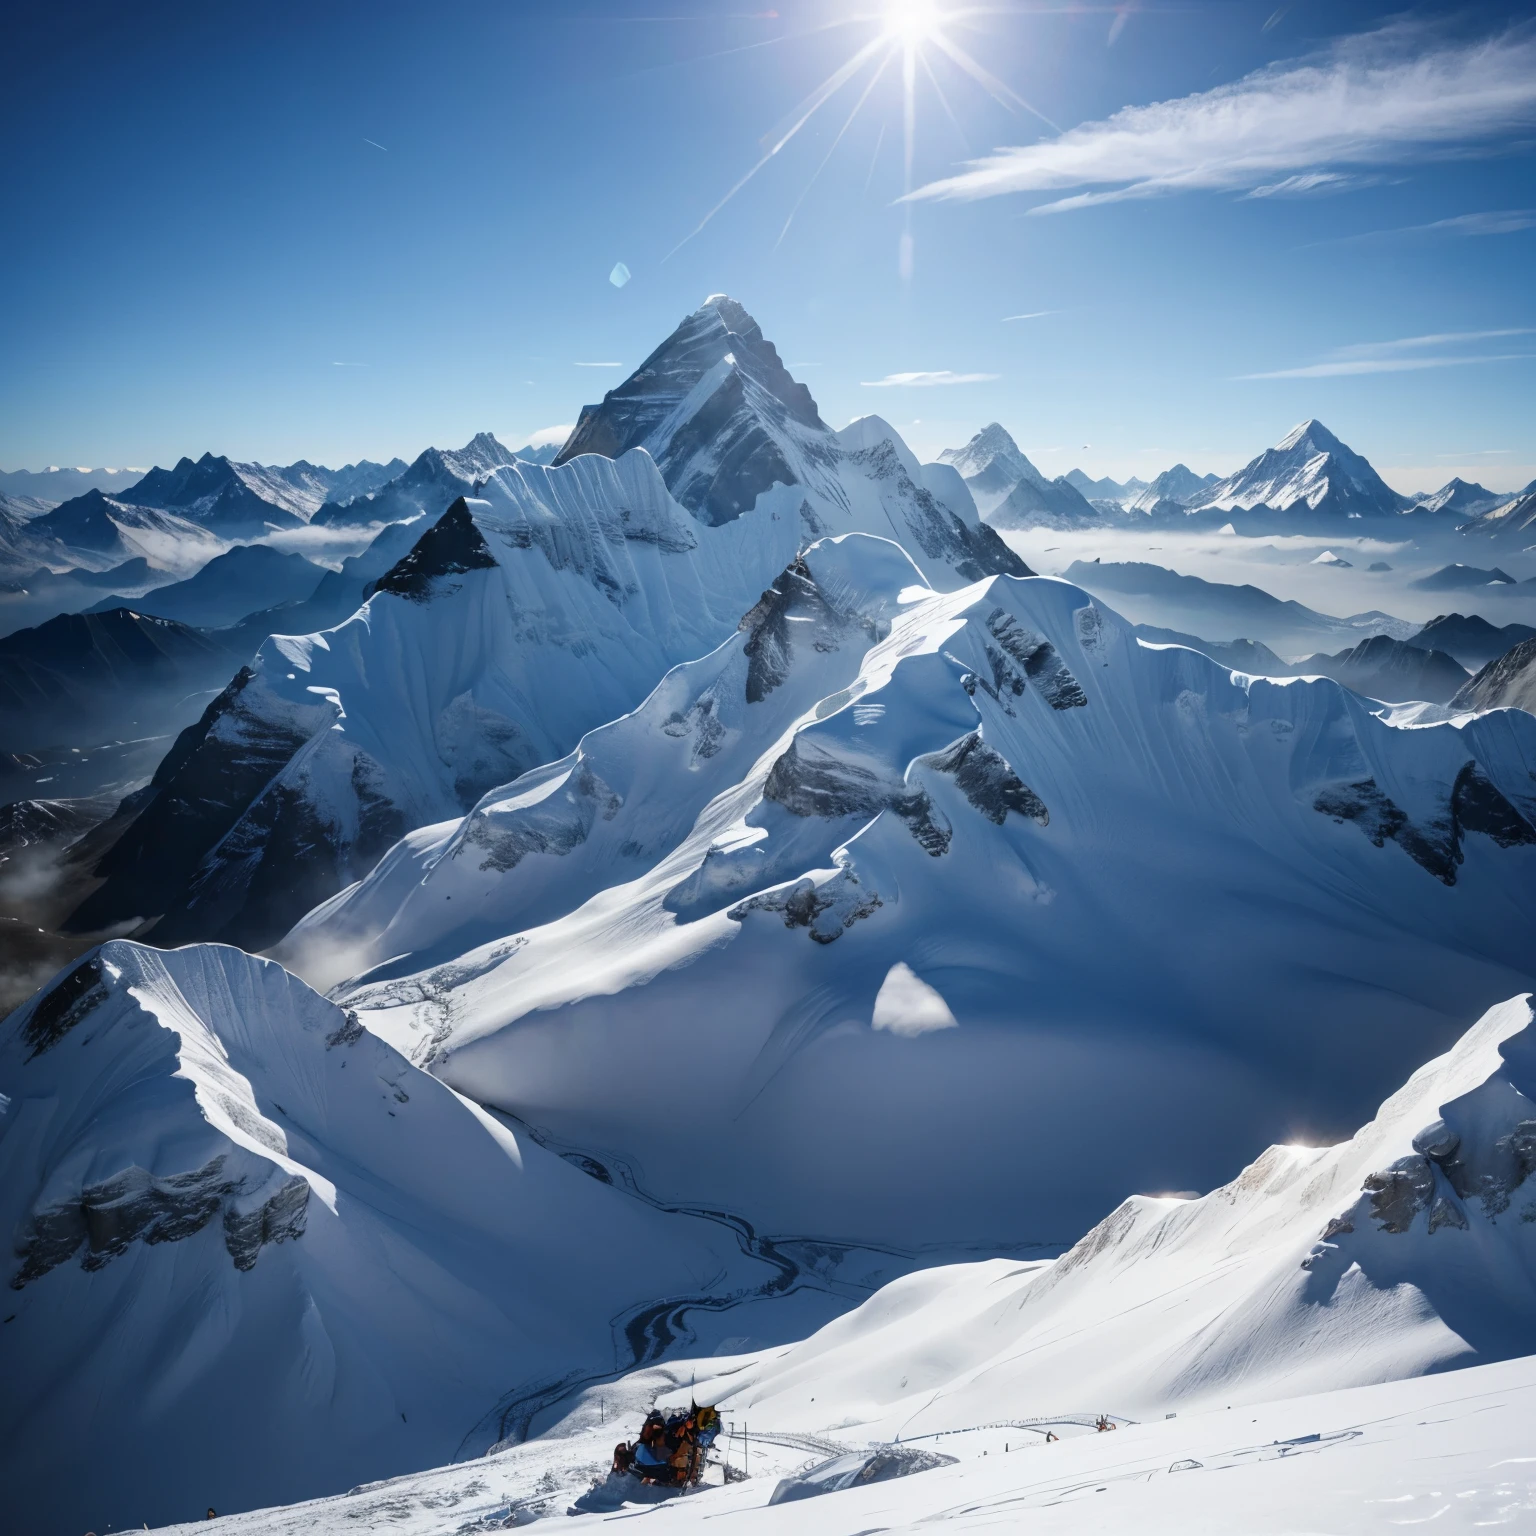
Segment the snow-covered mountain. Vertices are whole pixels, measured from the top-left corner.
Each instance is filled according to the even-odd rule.
[[[1458,515],[1464,518],[1473,517],[1505,502],[1509,499],[1478,484],[1466,482],[1458,477],[1454,477],[1437,491],[1427,496],[1412,499],[1414,503],[1412,510],[1421,510],[1434,514]]]
[[[1139,513],[1150,513],[1162,500],[1183,504],[1193,501],[1218,482],[1214,474],[1198,475],[1181,462],[1159,474],[1133,497],[1127,500],[1127,510]]]
[[[1516,579],[1498,567],[1482,568],[1455,562],[1429,575],[1413,581],[1409,584],[1420,591],[1451,591],[1474,590],[1493,585],[1514,585]]]
[[[670,1337],[696,1335],[707,1354],[721,1334],[707,1307],[687,1317],[694,1296],[739,1306],[729,1332],[815,1327],[845,1301],[789,1281],[793,1266],[752,1253],[728,1224],[657,1210],[572,1166],[447,1088],[277,966],[218,945],[166,952],[114,941],[88,955],[8,1022],[0,1048],[0,1223],[7,1234],[5,1392],[0,1397],[7,1528],[45,1536],[82,1530],[309,1497],[481,1449],[517,1419],[518,1400],[639,1362]]]
[[[1518,643],[1503,655],[1488,663],[1458,691],[1449,702],[1450,711],[1519,708],[1536,714],[1536,637]]]
[[[1536,542],[1536,482],[1532,482],[1515,496],[1486,511],[1472,517],[1460,530],[1469,537],[1495,539],[1521,549],[1527,548]]]
[[[1064,477],[1041,483],[1025,477],[1018,480],[1008,494],[985,514],[988,522],[998,528],[1016,529],[1047,527],[1063,529],[1093,526],[1103,521],[1101,513]]]
[[[559,465],[591,452],[614,458],[633,448],[646,449],[675,499],[706,524],[725,524],[751,509],[762,494],[776,485],[801,485],[834,496],[836,454],[809,390],[791,377],[755,321],[738,303],[724,295],[712,295],[622,384],[597,404],[585,406],[571,435],[552,463]]]
[[[1279,527],[1335,527],[1352,518],[1376,518],[1398,513],[1405,508],[1405,500],[1384,483],[1366,459],[1352,451],[1317,420],[1307,420],[1236,473],[1194,495],[1187,503],[1191,511],[1206,509],[1253,511],[1260,508],[1286,515]]]
[[[963,448],[942,451],[938,462],[954,467],[965,480],[980,511],[985,515],[1006,498],[1022,480],[1044,489],[1050,483],[1029,460],[1002,426],[995,422],[980,430]]]
[[[424,831],[296,932],[279,952],[329,985],[350,954],[372,969],[336,992],[397,1046],[469,1096],[520,1115],[563,1145],[633,1163],[672,1198],[741,1204],[769,1226],[909,1245],[980,1236],[1049,1244],[1080,1230],[1134,1178],[1180,1189],[1215,1182],[1266,1128],[1349,1126],[1390,1082],[1387,1060],[1442,1044],[1464,1011],[1515,991],[1530,973],[1529,923],[1536,914],[1536,721],[1508,710],[1442,728],[1397,729],[1332,680],[1252,680],[1187,650],[1141,646],[1125,622],[1066,582],[993,578],[947,594],[924,589],[896,566],[877,602],[837,573],[822,578],[813,549],[725,648],[671,675],[633,717],[583,740],[575,756],[487,796],[467,822]],[[787,693],[753,700],[754,650]],[[1049,1165],[1052,1177],[1016,1198],[1009,1169]],[[838,558],[873,588],[876,564],[843,540]],[[836,688],[804,707],[798,668]],[[720,1154],[702,1167],[688,1151],[702,1135]],[[1115,1130],[1084,1142],[1085,1122]]]
[[[157,942],[220,937],[259,947],[273,942],[312,905],[359,877],[401,835],[467,811],[486,791],[571,750],[582,734],[638,704],[667,670],[720,644],[798,550],[827,532],[866,529],[897,536],[929,581],[948,588],[992,571],[1027,572],[994,532],[911,480],[889,440],[852,450],[825,427],[799,466],[813,465],[815,482],[778,483],[734,522],[702,522],[673,498],[646,449],[630,449],[617,460],[586,453],[556,468],[517,462],[495,471],[475,501],[457,501],[353,618],[327,634],[269,641],[173,755],[173,771],[158,776],[156,797],[101,868],[107,882],[75,919],[86,931],[158,913]],[[780,430],[777,410],[760,421],[764,440]],[[680,329],[697,341],[698,315]],[[696,429],[674,425],[677,442]]]
[[[129,468],[80,468],[55,466],[42,471],[0,471],[0,497],[12,497],[42,503],[44,510],[95,488],[114,495],[140,480],[145,470]]]
[[[471,495],[496,469],[515,462],[517,456],[498,442],[490,432],[477,433],[461,450],[427,449],[386,483],[365,493],[331,499],[314,514],[315,526],[357,526],[404,521],[423,515],[435,520],[460,496]]]

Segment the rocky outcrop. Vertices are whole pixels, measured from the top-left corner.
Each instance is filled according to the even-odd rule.
[[[462,495],[451,505],[446,513],[424,533],[409,553],[375,583],[372,591],[393,593],[415,602],[425,602],[439,590],[436,583],[441,578],[477,569],[494,569],[496,561],[470,514]]]
[[[1314,809],[1341,822],[1354,822],[1377,848],[1391,839],[1416,862],[1447,885],[1455,885],[1457,867],[1464,861],[1463,836],[1470,831],[1487,836],[1502,848],[1536,844],[1536,829],[1472,760],[1458,772],[1442,813],[1417,824],[1370,779],[1330,786],[1315,796]]]

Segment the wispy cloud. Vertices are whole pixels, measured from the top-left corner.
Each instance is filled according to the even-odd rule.
[[[371,365],[363,362],[357,362],[337,361],[333,360],[330,366],[338,368],[364,368]]]
[[[1432,333],[1413,337],[1348,345],[1334,350],[1338,356],[1363,356],[1421,350],[1426,348],[1462,345],[1471,342],[1520,336],[1536,335],[1536,328],[1520,327],[1457,332]]]
[[[891,373],[879,380],[861,381],[862,387],[923,387],[970,384],[994,381],[1000,376],[993,373],[958,373],[948,370]]]
[[[1536,209],[1486,211],[1455,216],[1426,223],[1375,230],[1313,243],[1317,245],[1352,243],[1402,237],[1428,237],[1467,238],[1509,234],[1536,228]]]
[[[1511,353],[1503,354],[1445,357],[1383,357],[1328,361],[1296,368],[1242,375],[1237,377],[1246,380],[1317,378],[1416,371],[1446,367],[1522,360],[1535,357],[1534,353]]]
[[[1520,327],[1458,332],[1433,333],[1410,337],[1336,347],[1327,359],[1302,366],[1238,376],[1246,380],[1339,377],[1414,371],[1520,360],[1536,355],[1529,352],[1467,354],[1453,350],[1475,342],[1536,335],[1536,328]]]
[[[909,196],[916,199],[974,199],[1006,194],[1095,188],[1037,206],[1030,213],[1063,212],[1109,202],[1195,191],[1244,191],[1292,177],[1325,174],[1340,166],[1385,166],[1467,147],[1536,122],[1536,32],[1527,26],[1472,44],[1426,43],[1423,29],[1398,24],[1345,40],[1324,54],[1267,68],[1217,89],[1147,106],[1127,107],[1106,120],[1083,124],[1052,140],[997,151],[957,175],[919,188]]]
[[[582,368],[595,368],[599,369],[618,368],[622,366],[621,362],[613,361],[593,361],[589,362],[575,362],[574,366]]]
[[[1003,323],[1028,320],[1056,315],[1063,311],[1051,310],[1018,314],[1002,317]]]
[[[1309,196],[1336,193],[1356,188],[1368,179],[1343,173],[1314,171],[1289,176],[1277,182],[1254,187],[1243,196],[1249,200],[1277,197]]]

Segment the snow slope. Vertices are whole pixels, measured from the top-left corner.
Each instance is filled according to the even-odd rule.
[[[1530,922],[1536,915],[1536,720],[1511,710],[1426,729],[1397,729],[1331,680],[1253,680],[1186,649],[1141,646],[1126,623],[1063,581],[994,578],[950,593],[903,588],[888,630],[858,658],[857,675],[785,723],[733,695],[730,654],[672,676],[634,719],[586,741],[575,758],[486,799],[468,828],[441,827],[393,854],[379,881],[317,915],[309,935],[382,968],[336,989],[390,1040],[462,1091],[515,1113],[559,1144],[632,1167],[666,1197],[735,1204],[769,1227],[907,1246],[962,1240],[1060,1244],[1131,1187],[1204,1188],[1286,1128],[1347,1129],[1388,1088],[1401,1060],[1443,1045],[1476,1009],[1531,982]],[[731,747],[723,785],[699,749],[720,725]],[[498,934],[493,944],[445,907],[468,898]],[[787,622],[791,679],[814,626]],[[703,1133],[722,1155],[701,1167],[690,1150]],[[693,1105],[684,1129],[670,1109],[680,1092]],[[1019,1167],[1050,1167],[1049,1179],[1017,1181]],[[408,917],[375,935],[397,901]]]
[[[1527,1426],[1536,1405],[1536,1362],[1528,1358],[1456,1373],[1121,1426],[1112,1434],[1095,1434],[1068,1420],[1023,1428],[1009,1422],[914,1445],[956,1457],[959,1464],[797,1503],[790,1512],[765,1508],[780,1480],[835,1448],[752,1419],[747,1444],[753,1473],[747,1481],[712,1487],[663,1506],[668,1530],[757,1535],[791,1529],[808,1536],[1025,1530],[1051,1536],[1283,1536],[1325,1531],[1332,1536],[1384,1536],[1430,1521],[1436,1532],[1525,1531],[1536,1516],[1536,1493]],[[348,1498],[173,1529],[178,1535],[281,1536],[388,1530],[402,1536],[441,1536],[563,1513],[588,1470],[600,1468],[613,1433],[593,1407],[557,1438],[536,1441],[488,1460],[363,1489]],[[557,1522],[574,1533],[612,1529],[611,1522],[652,1513],[641,1506]],[[730,1442],[740,1471],[743,1441]],[[1044,1442],[1051,1427],[1063,1438]]]
[[[0,1454],[8,1529],[47,1536],[306,1497],[484,1448],[520,1388],[614,1372],[669,1336],[652,1318],[682,1312],[681,1299],[706,1292],[719,1316],[700,1310],[702,1348],[764,1325],[720,1310],[732,1301],[783,1313],[782,1331],[816,1326],[845,1301],[797,1288],[783,1265],[749,1253],[728,1225],[657,1211],[579,1171],[459,1097],[277,966],[225,947],[201,946],[168,953],[117,940],[94,951],[6,1024],[0,1047],[0,1224],[13,1239],[6,1265],[8,1324],[0,1334]]]
[[[918,1272],[901,1279],[800,1345],[698,1387],[699,1399],[789,1430],[831,1425],[826,1404],[835,1402],[868,1439],[916,1438],[932,1431],[1003,1418],[1044,1415],[1070,1404],[1142,1418],[1387,1381],[1536,1353],[1536,1033],[1527,995],[1491,1008],[1447,1054],[1421,1067],[1356,1136],[1334,1147],[1273,1146],[1231,1182],[1198,1199],[1132,1196],[1054,1263],[1021,1266],[1001,1260]]]

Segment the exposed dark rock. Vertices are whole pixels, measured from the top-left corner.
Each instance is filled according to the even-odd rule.
[[[883,905],[878,894],[863,889],[851,869],[845,867],[819,888],[808,876],[787,887],[761,893],[735,905],[726,912],[728,918],[741,923],[751,911],[778,912],[783,914],[786,928],[807,928],[812,941],[829,945],[857,921],[869,916]]]
[[[363,1037],[366,1031],[356,1011],[348,1008],[344,1013],[342,1022],[326,1039],[326,1049],[353,1045]]]
[[[706,524],[722,524],[739,516],[775,483],[796,484],[799,478],[785,458],[778,439],[799,429],[810,440],[826,430],[809,391],[790,376],[753,318],[736,302],[718,295],[683,321],[626,381],[597,404],[584,407],[576,427],[554,462],[559,465],[585,452],[615,458],[634,446],[648,446],[673,496]],[[655,437],[679,405],[710,372],[730,358],[730,367],[692,416],[663,441]]]
[[[786,679],[792,666],[795,647],[806,645],[822,653],[838,649],[849,631],[859,630],[873,643],[889,633],[889,622],[862,615],[841,613],[827,602],[804,558],[796,558],[741,620],[738,628],[748,636],[742,650],[749,660],[746,694],[748,703],[760,702]]]
[[[716,698],[706,693],[694,702],[686,713],[675,711],[663,722],[661,728],[664,733],[675,738],[692,736],[694,740],[693,757],[695,761],[706,760],[716,754],[724,744],[727,729],[719,715]]]
[[[1458,774],[1452,797],[1452,811],[1459,828],[1484,834],[1502,848],[1536,844],[1536,830],[1480,769],[1475,761],[1469,761]]]
[[[16,1243],[23,1263],[10,1284],[17,1290],[71,1258],[84,1244],[83,1267],[90,1271],[100,1269],[137,1240],[153,1243],[181,1240],[196,1233],[214,1217],[234,1187],[223,1176],[224,1157],[218,1156],[202,1167],[185,1173],[156,1178],[135,1166],[94,1185],[84,1187],[75,1201],[33,1212]]]
[[[223,1224],[225,1245],[237,1270],[247,1271],[254,1267],[261,1249],[269,1243],[279,1243],[302,1236],[305,1229],[310,1188],[308,1181],[300,1176],[292,1176],[284,1181],[277,1191],[253,1209],[242,1212],[237,1202],[225,1206]]]
[[[947,853],[952,840],[953,828],[924,791],[902,797],[893,808],[906,822],[916,840],[930,856],[939,857]]]
[[[309,737],[302,721],[291,727],[277,726],[244,708],[241,696],[255,675],[244,667],[195,724],[183,731],[155,773],[147,799],[134,820],[97,864],[94,873],[106,880],[70,917],[65,931],[93,932],[133,919],[145,919],[179,910],[190,900],[192,883],[207,851],[217,847]],[[199,924],[187,930],[187,938],[210,938],[218,931]]]
[[[1464,1213],[1455,1202],[1442,1195],[1436,1198],[1430,1212],[1428,1223],[1428,1230],[1431,1234],[1444,1227],[1462,1230],[1467,1230],[1468,1222]]]
[[[435,590],[433,584],[438,578],[496,566],[496,561],[472,517],[462,495],[451,505],[446,513],[424,533],[410,552],[374,584],[373,593],[393,593],[416,602],[428,601]]]
[[[1342,821],[1354,821],[1377,848],[1393,839],[1420,865],[1448,885],[1455,885],[1457,867],[1464,859],[1462,848],[1464,832],[1477,832],[1490,837],[1500,848],[1536,844],[1536,829],[1484,774],[1474,760],[1464,765],[1453,784],[1445,815],[1418,827],[1369,779],[1324,790],[1314,799],[1314,809]]]
[[[1454,884],[1460,849],[1451,815],[1433,825],[1431,836],[1411,823],[1405,813],[1381,791],[1372,778],[1341,786],[1331,786],[1315,796],[1314,809],[1341,821],[1355,822],[1376,847],[1383,847],[1387,840],[1395,840],[1412,859],[1449,886]]]
[[[828,753],[817,744],[798,735],[771,768],[764,786],[764,797],[781,805],[793,815],[811,817],[873,816],[893,803],[903,792],[900,783],[885,777],[867,765]]]
[[[22,1026],[22,1038],[30,1048],[27,1060],[35,1058],[53,1047],[107,997],[98,959],[94,956],[83,961],[71,970],[38,999]]]
[[[987,616],[987,628],[1007,654],[1024,669],[1025,677],[1036,686],[1050,705],[1057,710],[1086,706],[1088,699],[1081,686],[1054,648],[1045,638],[1026,628],[1000,607]]]
[[[1416,1151],[1434,1160],[1440,1161],[1452,1157],[1461,1143],[1459,1135],[1447,1127],[1443,1120],[1436,1120],[1421,1130],[1413,1139],[1413,1146]]]
[[[1367,1175],[1362,1188],[1371,1194],[1371,1212],[1383,1231],[1400,1234],[1408,1231],[1417,1213],[1427,1208],[1434,1193],[1434,1174],[1427,1159],[1416,1154],[1400,1158],[1385,1171]]]
[[[225,1177],[225,1157],[219,1154],[197,1170],[156,1177],[137,1165],[81,1190],[77,1199],[33,1212],[17,1239],[21,1265],[10,1285],[18,1290],[74,1256],[83,1246],[82,1267],[93,1272],[122,1254],[135,1240],[153,1244],[183,1240],[200,1231],[223,1209],[225,1244],[238,1269],[251,1269],[262,1246],[296,1237],[303,1233],[309,1192],[308,1182],[298,1177],[288,1178],[274,1195],[248,1211],[240,1210],[241,1183]]]
[[[1536,714],[1536,638],[1521,642],[1485,665],[1449,701],[1450,710],[1482,710],[1506,707],[1522,708]]]
[[[972,807],[997,825],[1003,825],[1010,810],[1043,826],[1049,824],[1049,811],[1038,795],[1022,782],[1004,758],[973,732],[942,751],[920,759],[924,765],[952,776]]]

